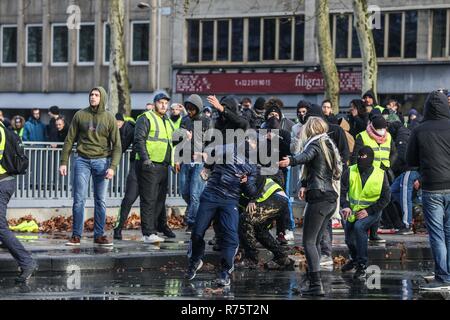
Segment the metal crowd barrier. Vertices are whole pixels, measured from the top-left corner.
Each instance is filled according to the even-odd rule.
[[[10,207],[29,208],[37,208],[72,207],[73,160],[76,153],[75,147],[72,151],[68,165],[68,175],[64,177],[59,174],[59,168],[63,143],[35,142],[24,142],[25,152],[29,159],[29,168],[26,174],[17,176],[16,181],[16,191],[9,205]],[[131,150],[127,150],[123,155],[115,173],[114,177],[109,184],[106,202],[108,206],[119,206],[124,196],[125,192],[126,180],[130,165],[130,158]],[[185,205],[179,192],[179,187],[178,176],[169,169],[168,205]],[[93,207],[93,185],[91,179],[88,191],[86,206]]]
[[[72,192],[73,170],[72,162],[76,153],[75,147],[72,151],[68,165],[68,175],[64,177],[59,174],[59,167],[63,143],[35,142],[24,142],[25,148],[25,152],[29,159],[29,168],[26,174],[17,176],[16,181],[16,191],[9,205],[10,207],[23,208],[41,208],[72,207]],[[114,177],[109,184],[106,202],[108,206],[119,206],[124,196],[125,192],[126,180],[130,165],[130,158],[131,150],[127,150],[122,156],[121,160]],[[169,169],[169,178],[167,200],[169,206],[185,205],[184,201],[181,197],[179,185],[178,176]],[[293,168],[291,173],[290,190],[291,195],[295,194],[298,177],[298,168]],[[91,178],[86,204],[87,207],[93,207],[93,187]],[[138,205],[138,200],[135,205]]]

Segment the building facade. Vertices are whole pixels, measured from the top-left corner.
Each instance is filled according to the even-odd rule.
[[[205,98],[210,92],[218,95],[235,94],[252,98],[276,96],[281,98],[287,107],[294,107],[301,98],[320,104],[323,98],[323,86],[316,36],[315,0],[242,0],[238,1],[192,0],[157,1],[161,11],[158,30],[150,30],[150,10],[137,8],[139,1],[124,0],[126,9],[125,40],[133,109],[143,109],[153,92],[148,80],[152,72],[158,72],[158,88],[167,91],[177,101],[181,101],[188,95],[195,92]],[[28,109],[33,106],[44,108],[56,104],[65,109],[76,109],[87,104],[87,90],[96,85],[108,86],[109,34],[108,21],[108,0],[1,0],[0,5],[0,109]],[[394,96],[408,108],[415,107],[420,109],[427,93],[434,89],[450,87],[450,4],[448,0],[401,0],[397,1],[375,0],[369,4],[378,6],[374,12],[374,36],[379,66],[378,89],[381,101]],[[353,23],[352,0],[330,0],[331,35],[338,68],[341,75],[341,107],[345,107],[352,99],[360,97],[361,55]],[[150,68],[152,35],[158,36],[158,69]],[[67,10],[74,4],[80,9],[80,29],[68,29],[67,22],[73,21],[75,11]]]

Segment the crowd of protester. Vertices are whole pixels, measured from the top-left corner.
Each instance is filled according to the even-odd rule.
[[[61,158],[60,174],[67,175],[67,161],[73,144],[77,143],[78,156],[75,160],[74,199],[74,231],[67,245],[79,246],[81,242],[85,193],[90,177],[94,178],[95,216],[94,244],[111,247],[114,243],[104,234],[107,181],[113,177],[121,154],[132,146],[131,169],[127,176],[126,191],[114,230],[114,239],[122,240],[122,229],[134,202],[139,196],[143,242],[155,244],[177,236],[168,226],[165,207],[169,169],[179,174],[181,194],[187,205],[185,220],[190,237],[187,278],[192,281],[202,267],[206,244],[205,232],[212,224],[215,235],[210,244],[221,253],[218,286],[230,285],[236,254],[240,251],[242,259],[240,266],[253,268],[259,263],[257,242],[273,253],[273,261],[282,269],[293,265],[284,247],[294,239],[295,223],[293,218],[290,185],[296,184],[298,198],[307,203],[303,216],[302,240],[307,262],[307,286],[300,291],[306,295],[324,295],[320,271],[322,266],[332,264],[333,227],[343,227],[350,255],[341,272],[354,271],[354,279],[365,278],[368,265],[368,244],[382,244],[386,242],[379,234],[388,233],[406,235],[414,234],[413,206],[423,203],[423,210],[435,263],[435,282],[426,288],[450,287],[450,269],[448,257],[450,182],[450,95],[444,90],[433,91],[426,99],[423,116],[415,109],[403,110],[398,100],[390,99],[383,106],[378,104],[376,95],[370,90],[350,102],[348,115],[334,114],[332,102],[326,99],[320,105],[304,100],[298,101],[295,121],[286,117],[283,101],[275,97],[257,99],[253,105],[250,98],[208,96],[206,101],[196,94],[191,95],[182,103],[171,103],[168,95],[161,93],[146,105],[146,111],[135,119],[120,113],[113,116],[105,111],[106,91],[99,86],[89,91],[90,106],[77,112],[69,127],[55,105],[49,109],[50,122],[46,126],[41,122],[39,109],[33,109],[29,121],[17,115],[10,122],[0,114],[0,121],[25,141],[65,142]],[[228,130],[254,130],[242,141],[227,141],[212,145],[208,135],[213,128],[225,135]],[[276,170],[270,174],[263,173],[273,165],[262,162],[258,150],[262,145],[276,156]],[[216,157],[234,161],[209,163],[205,159],[209,151]],[[189,152],[182,161],[174,158],[174,150]],[[293,174],[296,166],[301,168],[299,176]],[[250,162],[251,156],[257,154],[257,163]],[[275,238],[269,231],[275,225]],[[241,146],[245,152],[239,153]]]

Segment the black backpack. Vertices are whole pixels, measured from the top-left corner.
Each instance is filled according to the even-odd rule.
[[[5,147],[3,151],[3,156],[0,162],[1,166],[5,169],[7,174],[12,175],[20,175],[25,174],[28,168],[29,163],[29,159],[25,154],[23,145],[21,140],[19,136],[12,131],[4,127],[4,126],[1,122],[0,125],[4,132],[4,137],[2,134],[0,138],[0,142],[1,144],[1,139],[5,138]]]

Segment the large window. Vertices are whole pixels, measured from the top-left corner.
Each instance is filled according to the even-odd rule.
[[[229,56],[229,51],[228,53],[229,47],[229,27],[230,25],[229,20],[219,20],[217,23],[217,37],[218,41],[216,42],[217,58],[218,61],[227,61]]]
[[[261,46],[260,42],[261,40],[261,19],[259,18],[251,18],[249,19],[248,20],[249,26],[248,49],[248,61],[259,61],[260,59],[260,50]]]
[[[243,19],[232,19],[232,24],[231,45],[231,49],[232,55],[231,60],[234,61],[242,61],[243,59]]]
[[[214,21],[202,21],[202,33],[201,31],[202,36],[201,59],[203,61],[211,61],[213,60],[214,48]]]
[[[103,55],[103,64],[107,65],[108,63],[109,65],[110,57],[110,27],[108,23],[104,23],[104,34],[103,40],[104,38]]]
[[[12,25],[4,25],[1,27],[0,42],[0,55],[1,59],[0,63],[3,65],[16,65],[17,61],[17,27]]]
[[[279,18],[279,37],[278,60],[289,60],[293,57],[291,56],[292,52],[292,24],[293,17],[287,18]]]
[[[372,30],[377,57],[382,58],[416,58],[417,54],[417,11],[411,10],[412,11],[382,13],[380,17],[381,19],[380,28]],[[332,15],[331,24],[332,39],[336,59],[362,58],[356,29],[354,26],[354,18],[352,14],[337,14]]]
[[[432,51],[431,53],[432,57],[443,57],[448,54],[446,42],[447,34],[447,18],[448,14],[446,9],[438,9],[432,11]]]
[[[38,66],[42,64],[42,25],[26,25],[26,64],[31,66],[36,65]]]
[[[263,19],[263,27],[264,25],[263,34],[263,60],[275,60],[276,35],[276,19],[271,18],[269,19]]]
[[[304,60],[304,43],[305,25],[304,16],[297,16],[295,17],[294,34],[294,60]]]
[[[132,43],[131,47],[132,51],[131,58],[132,56],[132,63],[137,64],[135,63],[142,64],[148,64],[149,58],[149,22],[132,22]]]
[[[187,20],[187,62],[239,62],[286,61],[303,60],[304,54],[304,16],[290,16],[288,17],[264,17],[240,18],[209,20]]]
[[[95,56],[95,25],[92,23],[88,23],[84,24],[82,23],[78,32],[78,65],[90,65],[94,64]]]
[[[190,62],[198,62],[199,60],[199,20],[190,20],[187,24],[187,34],[188,40],[187,61]]]
[[[68,29],[66,24],[53,24],[52,27],[52,60],[51,58],[52,65],[67,65],[68,61]]]

